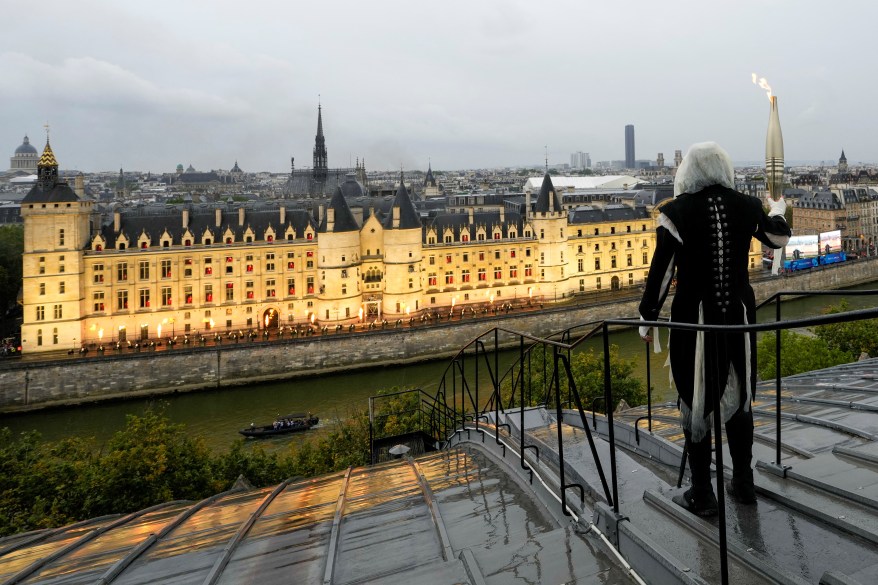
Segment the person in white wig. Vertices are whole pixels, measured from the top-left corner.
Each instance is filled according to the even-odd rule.
[[[781,248],[792,234],[783,216],[786,206],[783,199],[773,202],[767,214],[758,198],[734,191],[734,169],[729,155],[715,142],[693,144],[679,167],[675,178],[674,199],[659,207],[656,246],[639,310],[642,320],[656,321],[675,277],[676,283],[670,317],[673,322],[716,324],[746,324],[755,322],[755,299],[748,277],[750,245],[753,237],[772,248]],[[738,332],[707,333],[675,329],[670,332],[669,354],[672,379],[680,398],[681,422],[687,442],[692,487],[672,500],[696,515],[708,516],[717,514],[717,503],[710,477],[713,392],[720,395],[720,415],[724,423],[733,465],[733,477],[729,492],[738,503],[751,504],[756,502],[751,464],[753,435],[751,400],[755,382],[755,335]],[[653,341],[648,327],[640,327],[640,335],[646,341]]]

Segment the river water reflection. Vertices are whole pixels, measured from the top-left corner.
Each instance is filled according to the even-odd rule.
[[[7,426],[16,433],[37,429],[46,439],[54,440],[69,436],[94,437],[100,444],[124,426],[126,415],[142,413],[151,403],[163,403],[165,411],[172,421],[185,424],[191,435],[202,437],[212,449],[223,449],[241,436],[236,431],[253,423],[268,424],[275,415],[299,411],[311,411],[321,417],[321,424],[311,431],[269,439],[266,444],[275,448],[302,441],[325,432],[337,419],[346,417],[354,408],[366,408],[368,397],[382,389],[420,387],[432,394],[448,364],[446,360],[407,366],[393,367],[289,381],[256,384],[249,386],[172,395],[153,400],[142,399],[82,406],[0,417],[0,426]],[[636,360],[636,374],[644,380],[646,375],[646,354],[644,346],[634,330],[613,333],[611,342],[619,346],[622,357]],[[839,302],[837,297],[812,297],[783,303],[784,319],[819,314],[826,305]],[[666,353],[650,355],[654,402],[675,399],[675,393],[669,389],[667,371],[664,367]],[[878,297],[846,297],[852,309],[878,306]],[[759,321],[774,320],[773,306],[759,312]],[[585,347],[601,352],[600,338],[586,342]],[[853,288],[869,289],[878,287],[878,282]],[[662,346],[666,350],[667,332],[662,334]]]

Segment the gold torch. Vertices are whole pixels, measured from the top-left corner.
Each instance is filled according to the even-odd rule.
[[[777,201],[783,196],[784,154],[783,139],[780,126],[777,102],[777,97],[772,95],[770,87],[765,78],[759,78],[754,72],[752,76],[753,82],[766,91],[770,101],[770,111],[766,141],[765,172],[768,195],[772,200]],[[783,249],[775,250],[771,273],[777,275],[781,266]]]

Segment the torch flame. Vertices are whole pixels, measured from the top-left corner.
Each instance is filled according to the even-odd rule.
[[[768,99],[771,100],[772,94],[772,90],[766,79],[763,77],[758,77],[756,73],[752,73],[752,82],[760,87],[761,89],[766,90]]]

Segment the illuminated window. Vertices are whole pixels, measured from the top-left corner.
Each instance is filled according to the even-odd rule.
[[[98,291],[93,294],[93,310],[96,312],[100,312],[104,311],[104,303],[105,293],[102,291]]]
[[[479,268],[477,273],[477,277],[478,281],[486,281],[486,269],[483,268]]]
[[[234,283],[228,282],[225,287],[226,294],[225,295],[225,301],[234,301]]]
[[[204,296],[205,302],[210,303],[214,302],[213,301],[213,289],[212,285],[209,284],[204,286]]]
[[[167,259],[161,261],[161,278],[165,279],[170,278],[172,274],[171,269],[171,260]]]
[[[467,283],[470,282],[470,274],[469,270],[463,269],[461,275],[461,279],[463,283]]]
[[[141,309],[150,307],[150,289],[141,289],[139,292],[139,306]]]
[[[117,291],[117,310],[124,310],[128,308],[128,291]]]
[[[162,306],[168,307],[172,305],[171,288],[169,287],[162,287],[161,292],[161,298]]]
[[[526,263],[525,268],[525,277],[531,277],[532,275],[532,265]]]

